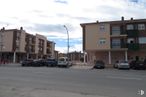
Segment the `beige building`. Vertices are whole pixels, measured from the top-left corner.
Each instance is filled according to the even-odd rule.
[[[124,60],[128,61],[135,58],[136,56],[140,58],[140,59],[144,59],[146,55],[146,19],[135,19],[131,18],[130,20],[124,20],[124,17],[122,17],[121,20],[115,21],[107,21],[101,22],[87,23],[81,24],[82,29],[83,33],[83,50],[86,54],[86,61],[90,63],[90,64],[94,64],[94,61],[97,60],[102,60],[109,66],[108,64],[113,64],[118,60]]]
[[[43,58],[47,58],[51,56],[52,58],[54,55],[55,48],[55,44],[54,42],[50,42],[45,36],[41,35],[38,34],[34,35],[27,33],[21,26],[20,30],[18,29],[11,29],[5,30],[4,28],[0,30],[0,59],[2,63],[2,61],[9,62],[20,62],[21,60],[28,59],[34,59]]]

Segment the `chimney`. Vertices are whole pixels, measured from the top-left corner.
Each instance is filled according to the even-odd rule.
[[[20,27],[20,30],[23,30],[23,27]]]
[[[133,20],[133,17],[131,17],[131,20]]]
[[[5,30],[5,27],[3,27],[2,30]]]
[[[124,17],[122,15],[121,20],[124,21]]]

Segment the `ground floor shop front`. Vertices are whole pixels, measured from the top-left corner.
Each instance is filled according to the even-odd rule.
[[[116,61],[123,60],[130,62],[131,60],[135,60],[136,56],[137,57],[141,60],[144,60],[146,57],[146,51],[135,51],[121,50],[120,51],[114,50],[111,50],[107,51],[86,51],[85,55],[86,61],[88,64],[94,65],[94,62],[97,60],[102,60],[105,64],[109,66],[109,65],[113,65]]]
[[[32,54],[27,53],[13,52],[4,52],[0,53],[0,62],[1,64],[12,63],[18,63],[22,61],[22,60],[29,59],[41,59],[39,58],[43,59],[49,57],[48,55],[36,54],[34,54],[30,53]]]

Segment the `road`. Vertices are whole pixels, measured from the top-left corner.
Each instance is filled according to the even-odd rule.
[[[146,71],[129,70],[125,70],[107,69],[101,70],[81,69],[72,69],[60,68],[32,67],[0,67],[0,97],[145,97],[146,95],[145,94],[141,96],[138,93],[139,90],[143,90],[146,91]]]

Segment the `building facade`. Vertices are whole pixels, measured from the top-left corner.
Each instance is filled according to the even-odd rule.
[[[102,60],[107,64],[113,64],[118,60],[124,60],[128,61],[132,59],[135,59],[136,56],[140,58],[141,60],[145,58],[146,54],[146,19],[135,19],[131,18],[130,20],[124,20],[124,17],[122,17],[121,20],[115,21],[96,22],[92,23],[87,23],[81,24],[82,29],[83,33],[83,51],[86,52],[87,61],[91,63],[91,64],[94,63],[95,60]]]
[[[4,62],[2,61],[9,62],[19,62],[25,59],[35,59],[44,58],[53,57],[54,55],[55,48],[55,44],[54,42],[50,42],[45,36],[41,35],[38,34],[34,35],[27,33],[22,27],[19,29],[7,29],[7,30],[4,28],[0,30],[0,62]],[[48,51],[48,49],[50,50],[52,51]],[[48,46],[49,44],[49,48]]]
[[[75,52],[69,52],[69,57],[71,60],[72,61],[81,61],[81,57],[82,59],[83,57],[81,52],[73,51]]]

